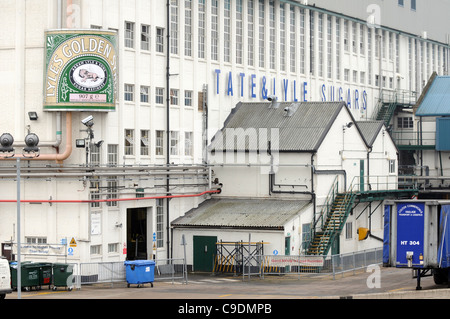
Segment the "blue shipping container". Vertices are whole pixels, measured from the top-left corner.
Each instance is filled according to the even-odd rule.
[[[440,240],[438,250],[438,260],[440,268],[450,268],[450,241],[449,243],[450,237],[450,205],[442,205],[441,212],[439,228],[439,234]]]
[[[142,285],[146,283],[150,283],[153,288],[155,262],[151,260],[136,260],[134,261],[125,261],[124,264],[126,267],[126,278],[129,288],[131,284],[137,284],[139,288]]]

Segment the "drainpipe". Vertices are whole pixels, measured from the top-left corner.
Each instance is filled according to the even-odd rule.
[[[167,153],[166,158],[166,164],[168,168],[170,164],[170,0],[167,0],[166,4],[167,34],[167,42],[166,65],[166,101],[167,105],[166,110],[166,136],[167,134],[166,143],[166,149]],[[170,248],[169,250],[170,242],[170,235],[169,233],[170,229],[169,225],[170,215],[170,199],[171,198],[167,197],[166,202],[166,218],[167,254],[167,258],[170,259]],[[166,189],[168,195],[170,190],[169,183],[169,175],[167,175],[166,184]]]

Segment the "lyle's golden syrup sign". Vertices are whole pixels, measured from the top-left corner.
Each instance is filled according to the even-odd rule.
[[[45,49],[44,110],[50,111],[59,111],[63,110],[78,111],[114,111],[116,102],[118,61],[117,50],[117,36],[115,32],[95,30],[57,30],[46,32],[45,37],[46,42]]]

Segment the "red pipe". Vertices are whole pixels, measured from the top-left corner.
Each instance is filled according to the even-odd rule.
[[[155,199],[174,198],[197,197],[207,194],[218,193],[222,191],[219,189],[215,190],[211,190],[196,194],[176,195],[153,196],[149,197],[138,197],[118,199],[110,199],[88,200],[20,200],[21,203],[93,203],[102,202],[125,201],[138,200]],[[18,200],[0,200],[0,203],[16,203]]]

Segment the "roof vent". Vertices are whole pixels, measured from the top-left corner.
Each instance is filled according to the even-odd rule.
[[[299,103],[293,103],[288,106],[284,108],[284,116],[287,117],[291,117],[297,111],[299,107]]]
[[[279,106],[279,102],[277,101],[277,97],[273,95],[269,95],[267,98],[268,101],[272,102],[269,107],[269,109],[277,109]]]

